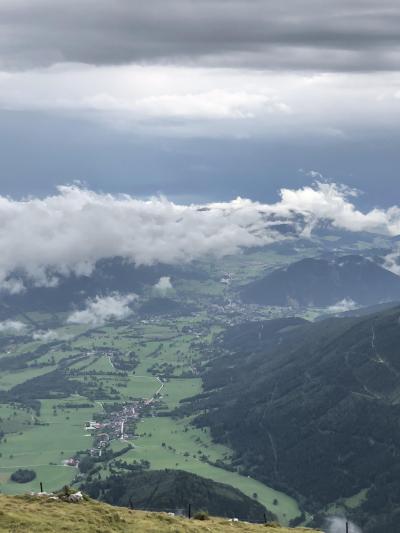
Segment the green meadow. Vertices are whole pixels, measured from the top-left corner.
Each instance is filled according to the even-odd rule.
[[[91,437],[86,436],[84,429],[85,422],[91,419],[94,408],[64,409],[57,407],[61,402],[73,402],[80,403],[88,400],[84,398],[72,397],[61,400],[42,400],[41,414],[38,419],[32,414],[28,415],[25,411],[11,407],[1,406],[0,415],[2,419],[24,417],[24,423],[19,427],[17,432],[7,433],[0,446],[1,453],[0,464],[0,490],[5,493],[14,494],[39,489],[39,482],[42,481],[46,490],[53,490],[63,485],[71,483],[76,474],[76,469],[64,466],[63,461],[74,455],[77,450],[86,448],[90,445]],[[25,484],[15,483],[9,480],[10,475],[18,468],[26,468],[34,470],[37,474],[37,478],[32,482]]]
[[[190,419],[174,421],[170,418],[145,418],[138,426],[139,438],[134,440],[135,448],[124,456],[125,460],[148,460],[154,469],[173,468],[185,470],[198,475],[231,485],[250,497],[257,495],[258,501],[274,512],[278,517],[281,523],[286,523],[300,514],[298,506],[295,500],[249,477],[217,467],[211,464],[218,460],[229,461],[232,452],[229,448],[212,442],[209,431],[197,429],[190,425]]]
[[[46,345],[28,338],[14,339],[13,354],[28,354],[43,346],[35,361],[36,366],[29,363],[26,368],[2,372],[0,378],[0,390],[7,390],[28,380],[42,376],[62,366],[69,378],[81,384],[86,393],[65,398],[41,399],[40,417],[33,409],[0,404],[0,429],[6,433],[0,443],[0,491],[7,494],[16,494],[39,489],[39,482],[43,482],[45,490],[54,490],[72,482],[78,472],[74,467],[64,466],[63,462],[80,450],[88,450],[92,445],[92,437],[84,430],[85,422],[89,420],[117,395],[120,404],[135,399],[150,399],[159,391],[159,410],[172,410],[179,406],[181,400],[202,393],[202,380],[191,373],[195,365],[204,361],[204,349],[222,329],[219,325],[211,324],[207,314],[202,311],[193,316],[153,321],[126,320],[114,324],[86,330],[82,327],[63,326],[59,328],[60,342],[55,342],[46,350]],[[300,514],[299,509],[294,500],[246,476],[215,466],[217,460],[229,463],[232,453],[230,449],[212,442],[209,430],[195,428],[188,417],[183,419],[159,416],[155,408],[150,415],[138,421],[135,438],[131,442],[135,447],[121,457],[128,462],[142,459],[149,461],[152,469],[178,468],[232,485],[251,497],[255,497],[275,513],[284,524]],[[138,365],[133,370],[121,374],[113,365],[113,353],[126,357],[133,352]],[[10,481],[10,475],[18,468],[32,468],[38,476],[32,482],[20,484]],[[204,295],[220,293],[221,286],[213,282],[206,285]],[[31,317],[45,325],[55,318],[38,313]],[[198,282],[190,282],[185,285],[186,292],[195,294]],[[126,442],[114,441],[112,447],[115,451],[126,446]],[[105,463],[100,475],[104,477],[110,471]],[[168,377],[158,377],[168,367]],[[79,407],[61,407],[66,404],[76,403]],[[81,407],[88,402],[92,407]]]

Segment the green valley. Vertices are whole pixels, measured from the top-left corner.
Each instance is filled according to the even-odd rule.
[[[119,458],[129,463],[147,461],[152,469],[167,468],[180,469],[231,485],[272,510],[283,524],[299,516],[300,512],[295,500],[230,467],[232,449],[213,443],[208,429],[199,430],[193,426],[191,416],[178,417],[172,414],[184,399],[201,394],[202,388],[201,371],[207,360],[212,341],[222,328],[211,323],[204,311],[189,317],[127,320],[95,328],[83,330],[81,326],[55,329],[61,339],[63,334],[67,340],[55,340],[48,343],[33,342],[23,337],[3,340],[11,346],[0,359],[2,398],[0,430],[4,432],[1,443],[0,490],[5,493],[15,494],[37,489],[41,481],[46,490],[54,490],[66,484],[81,483],[84,476],[71,460],[80,452],[93,450],[95,433],[85,430],[85,424],[91,420],[96,420],[113,406],[140,405],[138,416],[134,418],[132,430],[122,441],[118,433],[109,442],[107,447],[117,453],[129,443],[133,446]],[[21,467],[33,469],[37,475],[36,479],[26,484],[17,484],[9,480],[12,472]],[[109,476],[114,460],[101,463],[102,469],[96,474],[102,478]],[[47,314],[34,318],[43,320],[43,325],[52,319]]]

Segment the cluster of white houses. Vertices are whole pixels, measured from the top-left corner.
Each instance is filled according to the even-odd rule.
[[[135,403],[123,406],[121,410],[109,413],[110,420],[104,422],[100,422],[91,420],[85,423],[85,430],[89,432],[94,432],[95,442],[93,448],[90,449],[90,456],[102,456],[102,450],[108,446],[111,441],[117,439],[124,440],[129,439],[135,436],[126,431],[127,423],[128,421],[137,419],[139,415],[138,405],[136,401]]]

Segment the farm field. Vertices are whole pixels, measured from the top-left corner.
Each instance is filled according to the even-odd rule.
[[[48,344],[19,337],[13,344],[13,353],[22,356],[38,350],[38,355],[27,368],[1,372],[0,387],[7,390],[39,378],[44,378],[62,367],[68,378],[81,387],[80,394],[65,396],[54,390],[55,399],[38,398],[41,404],[39,416],[33,409],[1,404],[0,414],[5,435],[1,442],[0,490],[7,494],[16,494],[38,489],[41,480],[46,490],[53,490],[74,482],[78,473],[77,468],[62,464],[81,450],[88,450],[92,445],[93,437],[85,429],[85,423],[104,412],[108,405],[140,400],[150,401],[159,390],[158,406],[137,422],[136,437],[131,441],[134,447],[122,456],[124,462],[147,460],[153,469],[178,468],[232,485],[251,497],[255,496],[285,523],[299,514],[298,506],[294,500],[254,480],[211,464],[219,460],[229,462],[232,453],[229,449],[213,443],[208,430],[197,429],[190,424],[190,418],[182,419],[156,415],[158,410],[169,411],[178,407],[182,399],[202,393],[202,380],[195,375],[197,366],[202,364],[209,344],[222,328],[211,324],[206,313],[200,312],[194,316],[148,321],[124,321],[92,329],[74,328],[60,328],[59,336],[63,341]],[[29,483],[21,484],[10,481],[10,475],[18,468],[34,469],[37,477]],[[133,354],[135,365],[133,370],[121,371],[118,367],[118,360],[128,361],[128,354]],[[117,451],[125,447],[128,441],[112,441],[111,449]],[[51,319],[38,313],[34,318],[45,323]],[[110,472],[107,462],[101,472],[102,478]]]
[[[257,495],[257,500],[275,513],[282,524],[287,522],[299,515],[299,509],[295,500],[249,477],[217,467],[210,463],[219,460],[229,462],[231,450],[221,445],[213,443],[208,430],[200,430],[190,425],[190,419],[176,421],[164,418],[146,418],[138,427],[140,438],[135,441],[135,448],[126,454],[124,458],[135,460],[143,459],[150,461],[153,469],[174,468],[185,470],[198,475],[231,485],[250,497]]]
[[[43,400],[40,417],[36,417],[32,414],[28,416],[25,411],[11,407],[2,406],[0,413],[3,421],[11,416],[11,423],[15,419],[23,419],[22,423],[17,427],[18,431],[7,433],[0,446],[1,453],[0,470],[0,488],[3,493],[16,494],[32,490],[38,490],[40,480],[48,491],[72,482],[76,474],[75,468],[64,466],[63,461],[80,449],[85,449],[89,444],[90,436],[85,436],[84,425],[86,420],[91,418],[93,408],[79,409],[62,409],[58,407],[61,401]],[[20,484],[9,481],[9,476],[18,468],[33,469],[37,474],[36,480],[25,484]],[[63,402],[79,403],[84,402],[85,398],[65,398]]]

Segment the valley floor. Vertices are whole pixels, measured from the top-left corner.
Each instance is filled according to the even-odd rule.
[[[134,405],[138,411],[137,401],[151,402],[156,396],[159,407],[153,405],[150,412],[136,420],[136,434],[125,439],[115,438],[108,447],[116,453],[131,443],[134,447],[120,458],[129,463],[142,460],[148,461],[153,469],[180,469],[233,486],[250,497],[254,497],[276,515],[281,524],[286,524],[301,514],[295,499],[236,471],[225,470],[214,465],[219,460],[229,463],[233,450],[213,442],[209,429],[200,430],[191,425],[191,416],[180,419],[158,415],[158,410],[172,410],[178,406],[181,400],[202,392],[202,384],[197,372],[206,355],[209,343],[220,329],[210,325],[207,317],[201,313],[197,316],[136,323],[119,323],[85,331],[72,326],[68,328],[69,342],[46,346],[38,342],[32,346],[24,340],[14,342],[12,353],[18,356],[40,348],[45,352],[34,360],[34,364],[54,365],[0,372],[0,391],[31,378],[33,370],[43,375],[62,365],[68,376],[84,386],[83,395],[74,394],[67,397],[41,400],[40,416],[16,404],[0,405],[0,430],[4,429],[6,434],[0,443],[1,462],[0,471],[0,491],[7,494],[18,494],[38,490],[39,482],[43,482],[45,490],[56,490],[73,482],[79,472],[75,467],[67,465],[66,461],[74,456],[77,451],[89,449],[93,446],[93,434],[85,429],[85,424],[103,412],[107,406],[116,402],[122,405]],[[18,468],[34,469],[38,477],[31,482],[23,485],[11,481],[10,476]],[[135,369],[123,374],[115,367],[119,356],[126,359],[133,351],[137,362]],[[99,475],[103,478],[111,473],[105,462]],[[163,377],[167,364],[169,377]]]

